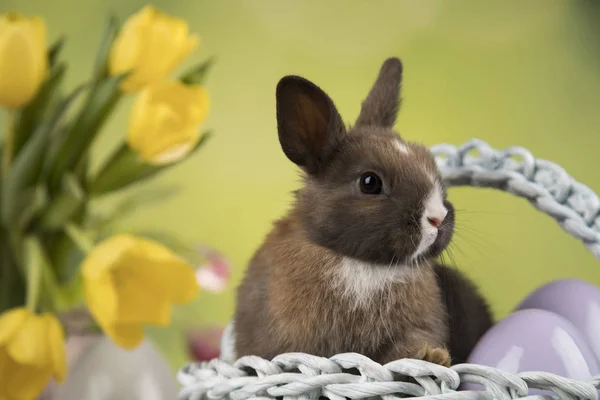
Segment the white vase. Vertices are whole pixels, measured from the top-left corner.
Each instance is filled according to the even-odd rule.
[[[173,400],[177,398],[178,390],[175,374],[159,352],[155,348],[150,341],[146,340],[134,350],[128,351],[117,346],[109,339],[105,337],[99,337],[81,353],[73,364],[69,366],[69,374],[67,380],[61,385],[55,386],[52,398],[58,400],[113,400],[117,399],[138,400]]]

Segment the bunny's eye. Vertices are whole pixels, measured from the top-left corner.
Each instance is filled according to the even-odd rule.
[[[361,192],[365,194],[372,195],[376,195],[381,193],[383,184],[382,179],[376,174],[372,172],[366,172],[361,175],[359,183]]]

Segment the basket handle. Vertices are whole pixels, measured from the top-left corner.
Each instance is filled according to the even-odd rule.
[[[498,189],[529,200],[535,208],[555,219],[567,233],[583,242],[587,249],[591,251],[597,259],[600,259],[600,200],[597,194],[585,185],[574,180],[563,168],[551,162],[536,158],[528,151],[521,147],[510,147],[503,150],[495,150],[482,140],[473,139],[458,147],[448,144],[439,144],[431,148],[445,183],[449,186],[468,186]]]
[[[574,180],[563,168],[549,161],[537,159],[528,151],[521,147],[512,147],[502,150],[495,150],[482,140],[473,139],[458,147],[448,144],[439,144],[431,148],[446,185],[451,186],[468,186],[498,189],[529,200],[534,207],[557,220],[564,230],[575,238],[582,240],[584,245],[600,260],[600,198],[590,188]],[[235,361],[234,346],[235,339],[233,323],[229,323],[223,335],[221,345],[222,352],[221,358],[227,361]]]

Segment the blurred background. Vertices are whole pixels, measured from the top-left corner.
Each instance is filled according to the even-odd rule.
[[[497,148],[520,144],[539,157],[559,163],[572,175],[599,193],[600,101],[600,1],[517,1],[437,0],[317,1],[245,0],[209,1],[156,0],[151,4],[168,13],[185,18],[202,39],[200,48],[178,71],[213,54],[217,61],[206,84],[212,100],[207,126],[215,134],[199,154],[157,179],[162,185],[178,187],[178,194],[119,221],[122,230],[169,231],[190,242],[210,245],[231,261],[232,275],[223,293],[203,292],[195,303],[178,309],[171,328],[148,330],[175,369],[191,358],[183,333],[195,327],[223,327],[233,315],[236,288],[248,261],[275,220],[285,214],[298,181],[297,169],[281,153],[276,134],[274,90],[278,80],[286,74],[300,74],[318,84],[334,99],[346,122],[353,122],[384,58],[400,56],[405,66],[402,110],[396,127],[406,139],[420,141],[429,146],[442,142],[460,144],[472,138],[481,138]],[[474,280],[491,303],[496,317],[503,317],[532,289],[555,278],[578,277],[600,285],[598,263],[582,244],[566,235],[554,221],[536,212],[527,202],[496,191],[463,188],[450,190],[450,197],[458,210],[453,260]],[[148,3],[140,0],[0,0],[0,13],[11,10],[44,17],[49,29],[49,43],[63,33],[69,38],[62,57],[69,62],[69,81],[73,87],[88,76],[108,13],[113,12],[122,20]],[[96,165],[113,149],[123,135],[131,102],[129,98],[108,124],[94,155]],[[102,201],[108,204],[119,200],[111,198]]]

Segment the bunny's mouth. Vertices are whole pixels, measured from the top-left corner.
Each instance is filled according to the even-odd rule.
[[[422,238],[420,243],[411,260],[418,263],[424,260],[438,257],[449,245],[453,236],[454,226],[454,210],[452,206],[449,202],[444,202],[445,207],[448,211],[446,216],[442,223],[437,227],[428,227],[422,230]]]
[[[433,252],[442,245],[445,237],[444,232],[448,227],[447,217],[452,218],[452,213],[448,202],[444,200],[443,190],[440,184],[436,183],[433,189],[427,197],[424,202],[421,214],[419,218],[420,228],[420,239],[416,249],[411,258],[413,261],[418,260],[423,256],[427,256],[431,257]]]

